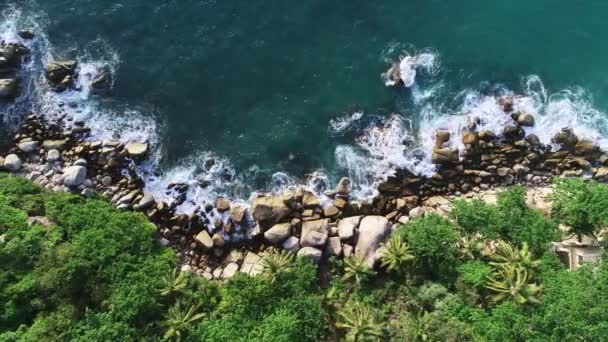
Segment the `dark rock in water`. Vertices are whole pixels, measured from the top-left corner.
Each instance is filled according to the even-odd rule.
[[[112,75],[111,71],[108,67],[104,67],[98,74],[94,76],[94,77],[91,81],[91,86],[95,91],[97,93],[109,90],[112,85]]]
[[[403,81],[401,77],[400,67],[400,63],[399,62],[395,62],[389,69],[386,74],[387,77],[391,84],[391,85],[395,86],[399,86],[403,85]]]
[[[20,30],[18,33],[19,37],[20,37],[23,39],[27,39],[27,40],[35,38],[35,34],[32,31],[28,30]]]
[[[505,113],[510,113],[512,110],[513,112],[513,97],[511,96],[503,96],[498,99],[498,103],[502,108]]]
[[[554,136],[552,140],[556,143],[560,144],[563,147],[571,148],[575,146],[578,142],[578,138],[570,128],[564,128]]]
[[[0,79],[0,99],[12,99],[18,96],[18,83],[16,79]]]
[[[525,136],[525,132],[520,128],[515,126],[508,126],[503,129],[503,135],[506,139],[513,140],[517,140],[521,139]]]
[[[47,67],[45,74],[46,79],[50,81],[53,85],[57,91],[62,91],[68,88],[72,84],[76,71],[78,65],[76,61],[69,60],[67,61],[59,61],[51,62]]]
[[[442,148],[444,144],[450,140],[451,133],[449,131],[443,130],[439,130],[435,132],[436,138],[436,147],[438,148]]]
[[[534,134],[530,134],[525,138],[528,143],[534,147],[542,145],[538,136]]]
[[[533,127],[535,124],[535,119],[533,115],[525,113],[522,113],[518,115],[517,120],[518,124],[522,126],[529,127]]]

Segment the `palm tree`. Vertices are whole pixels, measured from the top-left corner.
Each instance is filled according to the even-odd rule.
[[[185,291],[188,285],[188,281],[186,272],[181,272],[177,269],[174,269],[171,273],[167,274],[163,279],[163,283],[162,287],[160,291],[161,296],[169,296],[175,293],[180,293]]]
[[[476,259],[479,255],[483,254],[484,244],[481,236],[477,234],[473,235],[468,235],[464,236],[458,240],[457,244],[458,250],[463,259],[471,260]]]
[[[535,269],[541,264],[540,260],[534,260],[529,250],[528,244],[524,242],[520,250],[510,244],[502,240],[498,240],[496,245],[495,252],[489,258],[493,261],[489,263],[495,266],[507,264],[511,264],[517,267],[521,267],[527,270]]]
[[[192,329],[195,323],[205,317],[205,313],[197,313],[200,305],[191,305],[186,312],[182,307],[182,303],[178,301],[174,306],[170,307],[168,311],[165,315],[165,321],[161,323],[165,328],[164,339],[172,341],[181,341]]]
[[[497,271],[487,280],[485,288],[495,293],[491,297],[492,302],[499,302],[505,300],[512,300],[519,304],[532,303],[539,303],[537,296],[542,291],[542,286],[530,282],[530,279],[526,269],[510,264],[505,264],[498,267]]]
[[[344,271],[343,280],[352,283],[355,287],[359,287],[364,281],[375,274],[370,268],[366,261],[361,257],[356,255],[352,255],[345,259],[344,260]]]
[[[269,278],[271,282],[275,282],[280,274],[287,271],[290,267],[293,262],[294,258],[292,253],[282,250],[279,252],[273,250],[268,252],[261,260],[261,264],[263,268],[263,273]]]
[[[401,236],[394,234],[390,239],[386,245],[381,257],[381,264],[387,271],[392,272],[396,272],[400,273],[403,269],[405,264],[413,260],[414,256],[411,252],[410,248],[406,242],[402,240]]]
[[[366,307],[358,303],[354,304],[348,305],[339,314],[339,319],[336,325],[339,328],[346,330],[346,340],[355,342],[370,341],[379,341],[383,336],[383,326],[377,322],[372,312]]]

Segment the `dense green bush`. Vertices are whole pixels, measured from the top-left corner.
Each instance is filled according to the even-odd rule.
[[[490,205],[479,200],[467,201],[462,200],[456,201],[451,215],[462,229],[469,234],[478,233],[489,239],[503,239],[519,245],[527,243],[535,255],[540,256],[549,248],[551,242],[559,239],[560,235],[556,223],[545,217],[538,211],[527,206],[525,200],[525,188],[518,185],[509,190],[498,193],[497,205]]]
[[[561,178],[555,181],[552,197],[553,201],[552,211],[552,215],[570,228],[570,232],[579,236],[584,235],[595,235],[603,225],[608,224],[608,187],[600,184],[594,181],[584,181],[579,179]]]
[[[399,234],[408,242],[415,257],[416,263],[420,271],[428,273],[432,279],[438,279],[447,280],[453,276],[457,262],[457,254],[456,243],[459,237],[458,228],[449,221],[435,214],[431,214],[421,218],[413,220],[400,227],[398,234]]]

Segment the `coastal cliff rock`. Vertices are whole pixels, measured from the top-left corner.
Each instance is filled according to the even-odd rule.
[[[45,72],[45,76],[47,80],[51,83],[55,90],[60,92],[65,90],[72,86],[73,81],[76,76],[76,70],[78,66],[77,62],[73,60],[67,60],[63,61],[55,61],[50,63],[47,67]]]

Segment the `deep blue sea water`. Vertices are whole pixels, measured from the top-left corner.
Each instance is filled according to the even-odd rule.
[[[104,112],[90,120],[114,123],[114,135],[131,129],[153,135],[139,126],[154,123],[159,149],[157,161],[166,178],[195,177],[238,179],[237,194],[298,180],[334,183],[340,176],[349,175],[366,188],[398,166],[411,166],[423,158],[425,142],[435,127],[453,125],[450,115],[467,111],[491,115],[482,95],[510,90],[532,96],[534,110],[548,117],[542,130],[556,129],[551,122],[570,123],[600,142],[608,130],[603,114],[608,108],[608,47],[604,42],[608,2],[601,0],[575,1],[539,0],[488,1],[474,0],[452,1],[431,0],[341,1],[313,0],[293,1],[95,0],[2,1],[3,22],[13,20],[26,27],[36,23],[43,32],[53,56],[111,63],[116,68],[114,89],[106,98],[96,99],[94,110]],[[414,88],[386,88],[380,74],[400,55],[422,53],[435,58],[429,69],[419,70]],[[208,170],[210,156],[217,158],[222,170]],[[136,121],[130,115],[152,119]]]

